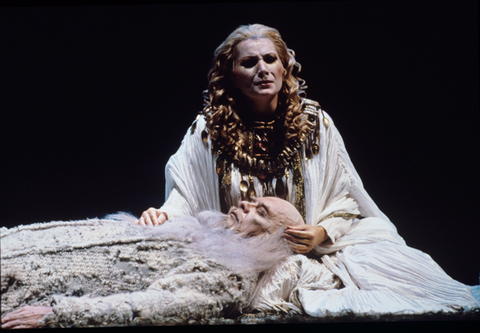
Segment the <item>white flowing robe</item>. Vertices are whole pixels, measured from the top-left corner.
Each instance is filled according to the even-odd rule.
[[[367,193],[346,151],[343,141],[330,116],[325,113],[319,113],[320,129],[319,153],[306,160],[304,146],[300,151],[304,180],[306,224],[324,226],[331,242],[317,246],[313,251],[318,260],[313,260],[301,255],[296,255],[285,261],[265,285],[256,305],[259,310],[293,310],[315,316],[335,315],[347,311],[363,314],[400,313],[415,313],[464,310],[480,307],[480,303],[472,295],[472,288],[450,278],[427,254],[407,246],[392,223],[379,209]],[[205,118],[200,116],[187,132],[177,153],[172,156],[166,166],[166,201],[160,210],[166,212],[170,218],[186,215],[193,215],[202,210],[220,210],[219,180],[216,171],[216,154],[212,154],[210,141],[203,143],[201,133],[205,126]],[[240,172],[233,166],[229,205],[237,205],[240,201]],[[288,188],[287,200],[294,203],[294,189],[292,177],[286,179]],[[333,213],[360,214],[358,219],[345,219],[341,217],[325,218]],[[260,182],[254,177],[256,196],[262,196],[263,190]],[[329,126],[323,125],[323,115],[329,120]],[[474,290],[478,296],[478,285]]]

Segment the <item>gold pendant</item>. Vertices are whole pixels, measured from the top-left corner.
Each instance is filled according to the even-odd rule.
[[[217,158],[216,167],[216,171],[217,175],[220,175],[224,173],[224,162],[221,158]]]
[[[268,170],[267,172],[267,166],[264,160],[260,160],[259,162],[258,160],[258,165],[257,174],[258,178],[259,178],[263,180],[267,177]]]
[[[285,188],[283,182],[281,178],[277,178],[275,189],[275,193],[277,197],[282,198],[282,199],[285,198]]]
[[[326,127],[329,127],[330,122],[329,121],[327,118],[323,117],[323,122]]]
[[[305,156],[307,160],[311,159],[312,157],[312,149],[311,151],[310,147],[305,147]]]
[[[249,187],[247,195],[248,195],[248,199],[251,201],[256,195],[254,187],[253,182],[252,182]]]
[[[203,130],[201,134],[202,140],[205,144],[208,140],[208,132],[207,134],[206,130]]]
[[[246,194],[248,190],[248,185],[247,181],[243,180],[240,183],[240,190],[244,196],[245,194],[246,196]]]
[[[248,194],[248,199],[251,201],[256,195],[254,187],[254,183],[253,176],[249,175],[249,177],[250,187],[249,185],[247,196]]]

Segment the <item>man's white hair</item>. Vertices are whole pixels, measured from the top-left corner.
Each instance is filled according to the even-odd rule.
[[[241,237],[234,229],[225,229],[227,215],[218,212],[210,211],[203,211],[197,215],[198,220],[208,234],[199,243],[199,248],[207,254],[214,257],[228,267],[247,270],[253,270],[259,273],[270,269],[277,263],[293,253],[292,252],[286,242],[281,236],[284,232],[284,228],[279,228],[272,233],[262,233],[252,237]]]

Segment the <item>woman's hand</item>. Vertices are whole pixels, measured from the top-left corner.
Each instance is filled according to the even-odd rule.
[[[137,224],[144,226],[148,225],[149,226],[154,226],[161,225],[167,221],[168,217],[166,213],[162,212],[157,209],[154,208],[150,208],[145,211],[142,214],[140,218],[136,223]]]
[[[43,325],[39,322],[46,314],[53,312],[53,308],[45,306],[25,306],[6,315],[1,321],[2,326],[0,327],[3,329],[20,329],[39,328]]]
[[[328,236],[324,228],[320,226],[302,225],[298,226],[287,226],[287,227],[282,237],[286,239],[289,246],[294,252],[301,254],[305,254],[311,251],[315,246],[320,244],[327,240]]]

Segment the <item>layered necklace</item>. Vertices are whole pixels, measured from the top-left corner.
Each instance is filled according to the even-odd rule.
[[[301,164],[299,150],[305,144],[305,158],[308,159],[319,153],[319,130],[318,113],[321,109],[319,103],[304,98],[303,112],[306,116],[306,128],[300,131],[298,135],[289,140],[285,139],[284,130],[279,122],[279,117],[269,121],[255,121],[244,133],[248,141],[247,147],[243,149],[235,145],[221,149],[217,147],[214,140],[212,140],[212,151],[217,154],[216,171],[220,178],[220,183],[223,188],[231,185],[230,168],[232,164],[238,168],[242,176],[240,184],[240,190],[243,200],[250,200],[256,197],[253,179],[255,175],[263,185],[263,195],[269,195],[286,198],[288,191],[287,183],[282,178],[288,179],[290,175],[289,169],[294,177],[293,181],[297,191],[302,193],[298,195],[303,196],[303,176],[301,172]],[[208,142],[208,132],[204,129],[202,136],[204,142]],[[328,120],[324,117],[324,125],[328,126]],[[275,189],[272,185],[272,181],[276,177]]]

